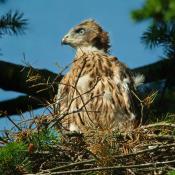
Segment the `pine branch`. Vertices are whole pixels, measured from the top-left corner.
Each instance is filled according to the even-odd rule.
[[[18,97],[13,99],[7,100],[0,102],[0,118],[11,115],[21,114],[21,113],[32,110],[40,108],[44,106],[44,104],[39,103],[37,100],[29,96],[20,96]]]
[[[143,74],[145,77],[145,79],[144,83],[149,83],[158,81],[166,79],[172,77],[173,79],[172,75],[173,77],[175,73],[174,65],[175,67],[175,60],[167,59],[163,59],[165,60],[161,60],[154,63],[143,66],[133,69],[133,71],[136,73]]]
[[[164,51],[164,53],[166,56],[166,57],[170,58],[174,57],[175,53],[175,23],[157,23],[148,27],[147,31],[143,33],[142,37],[141,39],[144,44],[150,48],[158,47],[162,46]]]
[[[141,38],[142,42],[147,46],[152,49],[152,48],[157,47],[164,43],[164,44],[168,43],[168,38],[169,38],[167,34],[167,27],[164,25],[153,25],[149,26],[146,32],[144,32]]]
[[[0,117],[3,117],[7,115],[19,114],[19,112],[25,112],[32,109],[36,109],[45,106],[45,105],[47,101],[51,102],[57,92],[58,81],[59,82],[63,76],[62,75],[58,75],[49,71],[45,69],[36,69],[30,66],[30,67],[19,65],[14,64],[3,61],[0,61],[0,88],[7,90],[15,91],[27,94],[27,96],[21,96],[15,99],[12,99],[0,102],[0,113],[1,111]]]
[[[19,65],[3,61],[0,61],[0,88],[4,89],[5,90],[10,90],[19,92],[43,99],[48,100],[52,99],[54,94],[57,92],[57,83],[55,83],[60,81],[62,77],[62,75],[57,75],[56,73],[52,73],[52,72],[45,69],[37,69],[32,67]]]
[[[7,90],[15,91],[27,94],[27,96],[20,97],[18,98],[0,102],[0,111],[4,111],[6,113],[2,113],[1,116],[17,114],[20,111],[24,112],[32,109],[36,109],[41,107],[45,105],[44,101],[47,101],[51,102],[57,92],[57,86],[61,79],[62,79],[63,75],[58,75],[50,71],[43,69],[37,69],[30,67],[23,66],[10,63],[4,61],[0,61],[0,88]],[[140,67],[132,70],[135,73],[143,74],[145,77],[145,83],[148,83],[166,79],[170,77],[175,75],[175,71],[174,67],[175,65],[175,61],[171,59],[165,59],[167,60],[162,60],[155,63]],[[27,81],[31,74],[34,79],[30,81]],[[29,96],[36,97],[35,98],[29,98]],[[43,103],[40,102],[43,101]]]
[[[158,22],[163,21],[167,22],[170,21],[174,21],[175,17],[174,8],[175,10],[175,1],[173,0],[145,0],[141,8],[134,10],[131,13],[131,17],[137,22],[145,21],[146,20],[150,19],[154,22]]]
[[[24,14],[16,10],[17,11],[13,12],[11,10],[4,15],[0,17],[0,36],[4,35],[5,34],[11,35],[13,34],[17,35],[20,34],[24,34],[24,30],[26,29],[27,23],[27,19],[23,18]]]

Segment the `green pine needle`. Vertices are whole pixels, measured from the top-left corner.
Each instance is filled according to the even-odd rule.
[[[27,23],[27,19],[23,18],[24,14],[21,12],[17,11],[13,12],[10,10],[10,11],[0,17],[0,36],[4,35],[5,34],[11,35],[13,34],[17,35],[20,34],[24,34],[24,30],[26,29]]]

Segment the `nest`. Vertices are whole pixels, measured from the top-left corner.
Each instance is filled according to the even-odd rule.
[[[61,143],[52,148],[52,150],[46,153],[40,152],[35,152],[31,154],[31,157],[35,163],[36,167],[35,166],[36,175],[45,175],[68,174],[104,174],[108,175],[112,174],[123,175],[138,175],[145,174],[149,175],[162,174],[166,174],[170,171],[175,169],[175,124],[171,124],[163,122],[159,123],[151,124],[139,127],[131,132],[127,133],[123,133],[107,131],[92,131],[83,135],[81,134],[74,133],[62,135]]]

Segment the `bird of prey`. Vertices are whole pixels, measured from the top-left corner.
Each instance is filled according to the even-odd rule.
[[[61,116],[64,116],[62,122],[63,127],[71,131],[85,132],[88,130],[112,130],[127,131],[132,129],[138,121],[139,115],[139,106],[135,102],[134,95],[136,90],[136,86],[143,77],[139,77],[135,78],[128,67],[121,62],[115,57],[109,54],[110,43],[108,33],[104,31],[100,25],[94,20],[90,19],[82,22],[70,30],[62,39],[62,43],[73,47],[76,51],[76,53],[69,71],[64,77],[60,83],[57,98],[58,109]]]

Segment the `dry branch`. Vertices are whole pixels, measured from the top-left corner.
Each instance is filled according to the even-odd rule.
[[[76,174],[88,172],[104,171],[107,170],[119,170],[136,169],[141,169],[143,170],[144,168],[153,167],[154,169],[154,170],[158,167],[160,167],[164,165],[174,164],[175,162],[175,160],[170,161],[158,162],[157,162],[141,164],[135,165],[119,166],[103,167],[94,168],[90,169],[73,170],[68,171],[54,172],[49,172],[43,173],[45,172],[38,173],[35,175],[58,175],[63,174],[61,175],[66,174]]]
[[[114,156],[116,160],[117,159],[126,158],[132,156],[140,155],[141,154],[148,153],[148,152],[150,153],[156,150],[163,149],[165,149],[175,147],[175,143],[170,144],[160,145],[155,146],[152,148],[146,149],[139,151],[124,155],[125,154],[121,155]],[[43,170],[42,173],[53,172],[57,171],[57,172],[61,170],[71,168],[77,166],[84,165],[82,164],[93,163],[97,161],[94,159],[89,159],[91,160],[86,160],[78,162],[72,163],[58,167],[53,168],[51,169]],[[131,166],[130,168],[132,168]]]
[[[85,143],[89,144],[95,148],[98,143],[100,144],[98,148],[104,150],[102,145],[107,144],[105,148],[112,150],[112,149],[116,151],[111,156],[105,155],[112,160],[112,165],[106,166],[101,166],[101,163],[98,162],[102,162],[104,158],[99,156],[101,155],[97,152],[96,154],[97,158],[95,159],[88,159],[77,162],[67,164],[59,166],[48,168],[50,169],[43,169],[35,175],[45,175],[68,174],[79,174],[87,172],[97,172],[118,171],[134,173],[137,175],[147,172],[147,173],[154,172],[157,170],[161,170],[163,174],[168,171],[170,167],[166,165],[171,165],[171,170],[175,165],[175,157],[173,156],[175,153],[175,144],[174,140],[169,141],[169,136],[172,130],[168,127],[168,123],[161,123],[160,130],[167,133],[167,135],[158,135],[154,134],[154,129],[155,131],[157,126],[152,126],[150,130],[144,129],[147,127],[145,126],[140,127],[142,128],[138,128],[132,132],[127,134],[125,133],[115,134],[111,137],[110,132],[108,136],[103,132],[99,135],[95,135],[93,134],[87,137],[85,134]],[[109,147],[111,139],[115,142],[118,148],[114,147]],[[131,151],[125,153],[126,148]],[[86,167],[87,163],[89,168]],[[128,146],[125,148],[123,147]]]

